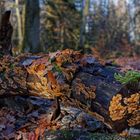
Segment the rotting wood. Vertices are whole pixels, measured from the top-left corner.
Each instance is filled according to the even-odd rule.
[[[30,54],[25,54],[21,56],[15,57],[7,56],[3,56],[0,60],[0,97],[5,97],[18,95],[22,95],[37,96],[49,99],[54,99],[57,97],[61,98],[63,104],[66,105],[70,104],[78,107],[91,114],[103,122],[111,128],[117,131],[117,132],[121,132],[132,127],[140,129],[140,119],[139,115],[140,111],[140,87],[136,87],[134,90],[131,86],[123,85],[115,80],[114,74],[119,72],[116,67],[101,65],[93,56],[89,55],[83,55],[76,51],[71,50],[67,50],[61,51],[54,53],[43,55],[34,56]]]

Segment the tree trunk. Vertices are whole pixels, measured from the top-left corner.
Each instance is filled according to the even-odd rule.
[[[1,23],[2,15],[3,15],[5,7],[4,8],[4,3],[6,3],[2,0],[0,2],[0,25]]]
[[[92,115],[103,122],[111,128],[119,132],[132,127],[140,129],[140,88],[139,83],[132,85],[129,84],[123,85],[115,80],[114,74],[119,72],[116,67],[111,66],[103,65],[96,61],[93,56],[86,55],[82,55],[78,52],[70,50],[64,50],[64,51],[51,54],[47,54],[43,56],[35,56],[25,55],[14,58],[8,56],[4,56],[0,61],[1,62],[0,69],[0,97],[6,97],[18,95],[28,95],[39,96],[44,98],[53,99],[57,97],[61,98],[62,102],[66,105],[73,105],[81,108],[88,113]]]
[[[26,7],[25,12],[26,10],[25,17],[25,29],[24,36],[23,51],[25,52],[29,52],[36,53],[40,51],[39,49],[40,47],[40,41],[39,37],[40,31],[39,32],[40,24],[40,14],[39,10],[40,12],[39,5],[39,0],[26,0]]]
[[[22,27],[22,23],[21,18],[19,7],[19,0],[15,0],[16,8],[16,12],[18,27],[18,45],[20,53],[21,51],[22,48],[21,48],[23,41]]]
[[[82,22],[80,32],[80,49],[83,50],[84,50],[85,36],[85,32],[87,31],[85,31],[87,20],[88,13],[89,9],[89,5],[90,1],[88,0],[82,0]]]
[[[10,17],[11,11],[7,11],[2,15],[2,19],[0,25],[0,53],[1,57],[3,55],[12,55],[12,45],[11,40],[12,38],[13,28],[10,22]]]

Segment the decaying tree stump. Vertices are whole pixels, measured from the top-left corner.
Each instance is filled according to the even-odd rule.
[[[92,115],[103,122],[111,128],[117,131],[117,132],[121,132],[132,127],[135,128],[140,129],[140,88],[139,83],[132,85],[128,84],[124,85],[116,81],[114,77],[114,74],[119,72],[116,67],[101,64],[95,60],[93,56],[89,55],[83,55],[76,51],[68,50],[64,50],[64,51],[42,55],[35,56],[28,54],[16,57],[7,56],[3,56],[0,60],[0,97],[6,97],[18,95],[26,95],[39,96],[44,98],[53,99],[57,97],[61,98],[62,103],[66,105],[70,104],[81,108],[88,113]]]

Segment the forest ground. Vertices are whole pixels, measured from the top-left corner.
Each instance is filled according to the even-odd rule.
[[[114,60],[115,63],[123,67],[121,68],[124,70],[130,70],[128,69],[136,70],[140,71],[140,56],[136,56],[138,57],[122,57],[115,59]]]

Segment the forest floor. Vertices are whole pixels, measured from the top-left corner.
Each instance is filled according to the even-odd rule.
[[[59,139],[68,140],[124,140],[126,139],[120,137],[111,131],[101,122],[79,109],[73,107],[69,107],[62,105],[61,106],[61,114],[55,121],[51,122],[50,121],[50,117],[53,112],[53,106],[52,108],[53,101],[43,99],[35,97],[24,98],[22,97],[15,97],[13,101],[13,98],[6,99],[7,101],[6,107],[2,107],[0,110],[0,140],[7,140],[11,139],[18,140],[39,140],[37,139],[44,140],[61,140]]]
[[[54,101],[52,101],[36,97],[20,97],[16,96],[18,97],[13,97],[6,99],[4,99],[5,100],[5,104],[0,108],[0,140],[7,140],[11,139],[18,140],[39,140],[37,139],[46,140],[82,140],[125,140],[125,138],[120,137],[108,128],[105,125],[81,110],[73,107],[68,107],[64,105],[61,104],[61,114],[55,121],[51,122],[50,119],[54,109]],[[139,70],[140,72],[140,58],[138,57],[132,58],[122,57],[116,59],[110,60],[114,62],[113,63],[122,66],[119,68],[123,71],[130,70]],[[140,138],[134,138],[135,140],[139,140]],[[0,102],[3,102],[3,99],[1,99],[0,98]]]
[[[114,59],[112,59],[113,62],[118,65],[121,66],[122,71],[131,70],[135,70],[140,71],[140,56],[138,57],[139,56],[135,57],[122,57]]]

